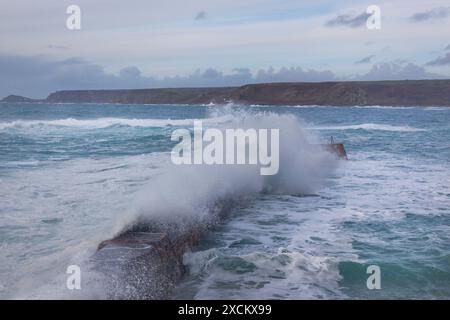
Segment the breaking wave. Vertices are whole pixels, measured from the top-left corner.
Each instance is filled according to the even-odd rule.
[[[428,131],[425,129],[417,128],[409,126],[396,126],[384,124],[368,123],[351,125],[333,126],[326,126],[316,127],[310,128],[316,130],[357,130],[359,129],[371,131],[372,130],[384,131],[401,132],[413,132]]]
[[[270,113],[253,113],[238,111],[232,112],[231,121],[219,124],[214,128],[221,130],[236,128],[245,129],[279,129],[280,134],[279,147],[279,172],[272,176],[261,176],[259,165],[186,165],[176,166],[169,161],[166,167],[159,176],[155,178],[149,186],[141,191],[138,197],[136,215],[121,223],[124,228],[138,222],[154,220],[163,220],[190,221],[215,219],[209,216],[217,204],[229,203],[238,199],[262,193],[285,194],[311,194],[321,185],[324,180],[336,167],[338,163],[333,156],[317,145],[318,139],[310,132],[305,130],[303,125],[297,117],[290,115],[281,115]],[[222,118],[216,115],[213,119]]]
[[[146,127],[156,127],[179,126],[188,126],[193,124],[194,119],[138,119],[116,118],[79,119],[69,118],[64,119],[50,120],[36,120],[28,121],[20,120],[0,123],[0,129],[15,128],[29,128],[46,126],[65,127],[71,127],[91,129],[100,129],[115,126]],[[203,120],[207,124],[216,124],[226,122],[231,120],[230,116],[225,115],[220,117],[207,119]]]

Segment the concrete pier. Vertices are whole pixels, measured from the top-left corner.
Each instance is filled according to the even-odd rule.
[[[198,220],[191,219],[190,223],[178,221],[183,226],[148,222],[137,222],[136,226],[112,239],[101,242],[97,251],[91,259],[95,270],[101,274],[104,281],[104,285],[108,299],[149,299],[153,300],[168,299],[172,298],[172,292],[178,282],[187,271],[183,263],[183,255],[197,245],[202,234],[216,225],[228,212],[230,201],[224,201],[211,210],[210,215],[207,220]]]
[[[185,235],[174,240],[169,239],[169,236],[165,233],[141,232],[129,231],[113,239],[102,242],[99,246],[97,252],[92,259],[95,265],[95,269],[101,272],[104,276],[108,299],[168,299],[177,282],[186,271],[183,265],[183,254],[198,242],[199,234],[192,230]]]

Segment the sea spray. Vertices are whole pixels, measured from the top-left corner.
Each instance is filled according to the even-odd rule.
[[[337,162],[334,157],[314,143],[318,139],[304,130],[301,121],[292,115],[280,115],[272,113],[264,113],[233,111],[228,108],[224,110],[233,117],[227,123],[215,124],[214,128],[221,130],[241,128],[245,129],[279,129],[280,135],[279,146],[280,150],[279,171],[275,176],[261,176],[258,165],[186,165],[176,166],[169,162],[162,172],[145,188],[140,192],[134,224],[142,224],[156,221],[169,222],[172,226],[177,220],[181,226],[185,222],[196,223],[211,221],[218,218],[211,213],[216,206],[223,206],[223,203],[251,197],[261,193],[292,194],[300,195],[313,193],[330,173],[336,168]]]

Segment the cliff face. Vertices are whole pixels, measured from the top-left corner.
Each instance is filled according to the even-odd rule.
[[[313,83],[282,83],[247,85],[239,88],[233,93],[232,100],[253,104],[273,104],[296,105],[330,105],[345,106],[358,105],[362,106],[371,105],[398,106],[450,106],[450,80],[422,80],[420,81],[388,81],[366,82],[335,82]]]
[[[218,103],[223,103],[228,99],[235,88],[225,87],[223,88],[190,88],[158,89],[113,90],[78,90],[60,91],[50,94],[46,100],[49,102],[58,102],[62,103],[67,102],[90,103],[113,103],[136,104],[200,104],[213,102]]]
[[[356,86],[350,85],[343,83],[277,83],[275,84],[269,84],[247,85],[239,88],[233,93],[232,100],[253,104],[272,104],[295,105],[365,105],[367,102],[367,92]]]
[[[74,90],[58,91],[49,95],[43,102],[68,103],[112,103],[135,104],[192,104],[223,103],[229,101],[246,104],[279,105],[325,105],[348,106],[356,105],[365,106],[370,105],[393,106],[450,106],[450,80],[418,80],[406,81],[373,81],[302,83],[284,83],[252,84],[239,87],[205,88],[176,88],[154,89],[118,90]],[[1,101],[8,102],[34,101],[26,98],[10,96]]]
[[[14,95],[10,95],[4,98],[5,99],[0,100],[0,102],[17,103],[30,102],[34,102],[39,101],[39,100],[27,98],[22,96]]]

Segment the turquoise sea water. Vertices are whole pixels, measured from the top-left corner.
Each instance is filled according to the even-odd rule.
[[[254,193],[245,201],[237,202],[228,218],[216,228],[204,236],[199,247],[184,256],[190,271],[174,292],[176,298],[276,298],[450,298],[450,108],[339,107],[227,106],[188,106],[69,104],[0,104],[0,298],[30,297],[65,297],[65,266],[83,259],[99,241],[107,239],[126,225],[127,217],[136,211],[136,203],[142,203],[142,191],[152,187],[169,167],[170,135],[175,128],[192,126],[192,119],[204,119],[208,126],[224,126],[241,117],[282,121],[284,116],[294,119],[311,139],[325,142],[332,136],[345,143],[349,158],[332,168],[317,166],[326,173],[312,193]],[[211,184],[211,178],[197,179],[195,187],[203,196],[196,195],[195,202],[181,200],[177,188],[187,183],[172,175],[168,183],[178,210],[185,204],[199,203],[213,196],[216,186],[225,185],[231,188],[237,183],[225,174],[217,184]],[[381,270],[381,290],[368,290],[366,267],[377,264]],[[287,173],[293,182],[307,181],[305,173],[294,168]],[[164,209],[165,202],[148,204],[153,210]],[[85,297],[98,297],[87,287],[83,293]]]

